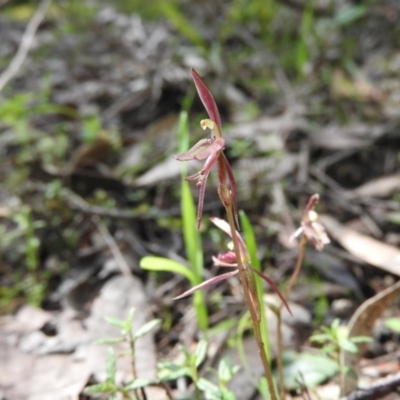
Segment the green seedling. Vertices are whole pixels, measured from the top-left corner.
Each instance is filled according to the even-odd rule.
[[[236,185],[235,178],[229,162],[224,153],[225,139],[222,134],[222,126],[219,111],[212,95],[196,71],[192,68],[192,76],[199,96],[210,118],[201,121],[200,125],[204,130],[209,129],[211,133],[209,137],[201,140],[188,150],[174,157],[179,161],[204,160],[204,166],[196,173],[186,178],[186,180],[194,180],[199,190],[199,197],[197,215],[197,228],[199,229],[203,212],[206,185],[209,174],[215,165],[217,170],[219,183],[218,194],[226,212],[228,223],[216,217],[210,220],[231,237],[233,244],[233,249],[229,252],[214,258],[214,262],[221,267],[236,268],[233,271],[217,276],[199,284],[177,298],[181,298],[207,286],[221,281],[237,274],[239,275],[245,297],[246,304],[250,312],[253,327],[269,388],[272,400],[277,400],[268,356],[264,346],[261,331],[261,320],[259,296],[255,276],[258,275],[269,283],[281,298],[283,304],[287,304],[276,285],[266,276],[252,266],[250,257],[245,244],[236,229],[239,225],[238,215]]]
[[[332,322],[331,327],[323,326],[321,328],[322,333],[311,336],[310,341],[322,345],[321,350],[330,357],[337,363],[341,380],[344,375],[352,372],[343,364],[341,356],[340,358],[341,351],[344,351],[356,354],[358,351],[357,343],[364,343],[371,342],[372,338],[364,336],[352,337],[348,337],[348,331],[346,327],[340,325],[340,321],[336,319]]]
[[[128,344],[129,350],[127,353],[131,360],[132,374],[133,379],[125,385],[118,384],[116,381],[116,356],[115,352],[112,348],[108,348],[107,353],[107,357],[106,378],[104,382],[86,387],[85,392],[89,394],[97,394],[101,393],[108,394],[110,399],[117,399],[120,394],[124,399],[135,400],[144,399],[143,387],[154,384],[151,380],[137,377],[136,366],[135,345],[137,340],[148,333],[159,325],[161,321],[159,319],[155,319],[148,322],[136,331],[133,330],[133,321],[135,310],[133,307],[130,311],[126,320],[123,320],[112,317],[106,317],[107,323],[120,329],[121,336],[113,338],[105,338],[97,341],[98,344],[113,344],[124,343]]]
[[[195,352],[191,352],[183,346],[179,346],[183,357],[180,361],[173,362],[165,361],[158,364],[158,378],[160,382],[165,382],[174,380],[185,377],[191,379],[195,386],[195,400],[203,399],[210,400],[234,400],[235,396],[226,386],[240,368],[236,366],[232,367],[226,359],[222,359],[219,364],[217,371],[210,369],[218,379],[218,385],[205,378],[199,376],[199,368],[205,360],[207,352],[207,343],[203,338],[197,345]]]

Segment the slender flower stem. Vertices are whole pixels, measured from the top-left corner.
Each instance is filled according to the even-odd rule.
[[[301,236],[299,250],[295,268],[293,273],[291,277],[285,292],[285,296],[287,300],[293,287],[296,281],[300,271],[301,267],[302,266],[307,242],[307,238],[304,232]],[[282,309],[283,308],[283,304],[281,304],[280,308]]]
[[[133,337],[132,331],[128,331],[128,339],[130,351],[131,361],[131,366],[133,379],[134,381],[137,377],[136,367],[135,360],[136,360],[135,355],[135,341]],[[137,389],[133,390],[135,400],[141,399],[140,398]]]
[[[232,239],[236,256],[237,263],[239,274],[245,297],[246,303],[250,313],[256,340],[259,350],[260,357],[261,357],[271,397],[271,400],[277,400],[274,384],[269,361],[265,349],[262,339],[260,325],[261,321],[259,315],[254,306],[253,300],[252,300],[248,283],[246,271],[242,261],[242,253],[241,255],[235,224],[235,219],[232,204],[228,205],[223,201],[226,211],[228,220],[232,234]]]
[[[282,315],[281,308],[279,308],[276,313],[277,317],[277,349],[276,364],[277,362],[278,387],[280,398],[283,399],[285,398],[284,375],[283,377],[283,352],[282,329]]]

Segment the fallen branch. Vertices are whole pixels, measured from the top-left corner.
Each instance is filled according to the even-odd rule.
[[[0,92],[6,85],[18,72],[26,58],[33,41],[35,34],[37,29],[41,23],[52,0],[42,0],[38,8],[28,24],[22,38],[17,52],[14,57],[11,61],[8,67],[0,76]]]
[[[341,400],[376,400],[380,399],[390,393],[400,388],[400,373],[389,376],[385,378],[378,381],[369,387],[365,389],[359,389],[351,393],[347,396],[342,398]]]

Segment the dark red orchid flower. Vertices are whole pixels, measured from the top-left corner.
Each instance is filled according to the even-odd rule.
[[[291,313],[290,309],[286,300],[274,282],[269,277],[257,270],[251,267],[250,262],[250,257],[245,244],[239,233],[236,232],[240,249],[241,261],[246,273],[246,279],[253,304],[259,318],[260,315],[259,303],[257,295],[257,291],[254,274],[255,273],[268,283],[277,294],[287,309]],[[213,258],[214,264],[221,267],[225,267],[236,268],[233,271],[216,276],[205,281],[200,284],[193,287],[174,299],[179,299],[188,296],[196,291],[229,278],[239,273],[237,265],[236,253],[230,250],[228,252],[219,255]],[[231,228],[227,222],[219,218],[214,217],[210,219],[215,225],[226,233],[232,238]]]
[[[183,153],[174,157],[179,161],[202,160],[206,160],[202,169],[197,173],[186,178],[186,180],[197,180],[196,186],[200,188],[199,196],[197,222],[197,227],[200,227],[203,210],[204,199],[206,183],[210,172],[213,166],[217,164],[220,185],[226,186],[227,179],[229,181],[230,193],[235,216],[237,221],[236,184],[232,170],[226,157],[223,151],[225,147],[225,140],[222,136],[222,129],[220,115],[217,106],[213,97],[195,70],[193,68],[191,72],[199,96],[210,118],[202,120],[200,124],[202,128],[211,130],[211,136],[201,140],[190,149]]]
[[[291,241],[303,234],[309,242],[319,251],[322,251],[324,246],[330,243],[330,240],[325,230],[325,229],[319,221],[319,217],[316,211],[314,210],[315,206],[319,201],[319,195],[314,193],[310,198],[306,206],[301,224],[301,226],[295,231],[291,237]]]

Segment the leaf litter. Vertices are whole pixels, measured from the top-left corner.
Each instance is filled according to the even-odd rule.
[[[183,247],[177,230],[156,220],[161,215],[174,217],[174,190],[179,184],[179,169],[174,169],[170,156],[176,152],[174,126],[183,99],[190,86],[190,67],[194,67],[209,79],[223,113],[220,118],[232,125],[225,130],[228,157],[238,178],[238,194],[259,235],[260,254],[272,253],[277,276],[283,277],[294,267],[295,255],[287,240],[276,241],[277,232],[294,230],[292,226],[310,193],[321,191],[322,220],[333,242],[328,248],[331,261],[309,252],[305,258],[318,273],[319,282],[309,283],[305,271],[292,295],[315,317],[314,302],[326,296],[329,305],[323,323],[329,324],[334,315],[331,306],[334,300],[347,299],[355,305],[391,288],[399,274],[398,249],[373,233],[360,233],[346,225],[349,220],[370,218],[380,232],[397,234],[397,225],[378,216],[399,210],[398,201],[399,142],[397,137],[399,112],[398,57],[386,32],[383,39],[377,31],[375,39],[384,42],[383,56],[372,47],[372,33],[383,20],[391,30],[391,15],[398,15],[397,4],[388,1],[372,7],[365,24],[339,32],[337,38],[363,28],[365,35],[359,35],[360,63],[350,68],[341,66],[332,71],[332,82],[325,89],[310,84],[285,86],[281,71],[275,66],[274,99],[266,99],[265,90],[246,82],[247,70],[260,75],[257,51],[244,62],[229,66],[218,54],[212,63],[198,53],[189,51],[187,44],[166,21],[145,21],[135,14],[127,15],[105,6],[96,14],[92,29],[83,35],[60,35],[57,39],[51,21],[37,31],[33,47],[17,78],[2,95],[2,103],[12,94],[24,91],[43,92],[41,77],[49,73],[51,78],[47,88],[51,102],[69,110],[68,116],[60,110],[52,116],[46,113],[34,116],[29,123],[37,130],[53,133],[63,124],[69,135],[66,156],[50,161],[32,155],[28,181],[18,189],[2,187],[0,195],[3,209],[16,210],[9,197],[18,196],[31,207],[36,218],[48,219],[52,212],[62,215],[61,226],[49,226],[37,232],[44,260],[42,268],[51,270],[61,283],[50,285],[46,311],[22,306],[9,315],[0,317],[0,370],[8,372],[0,375],[2,396],[18,399],[72,398],[77,398],[90,380],[100,381],[104,375],[105,348],[91,344],[96,338],[116,334],[104,321],[104,315],[124,318],[132,305],[137,308],[137,325],[162,312],[162,306],[177,294],[177,287],[171,287],[158,300],[151,296],[137,265],[140,257],[155,250],[179,257]],[[195,329],[185,329],[177,316],[191,313],[188,303],[172,304],[175,323],[161,341],[150,335],[139,345],[138,360],[143,376],[152,378],[158,353],[170,354],[174,346],[174,335],[187,331],[186,341],[196,341]],[[72,191],[75,200],[93,194],[100,186],[109,197],[110,204],[95,205],[90,214],[71,209],[71,194],[66,191],[58,204],[43,201],[45,187],[55,178],[61,179],[63,187]],[[110,269],[111,249],[97,238],[97,229],[91,215],[111,209],[117,217],[109,232],[135,276],[122,276],[117,266]],[[105,137],[113,130],[121,131],[124,152],[101,139],[85,144],[79,118],[98,115]],[[20,146],[15,140],[15,127],[2,122],[0,131],[12,141],[1,141],[1,152],[6,156],[0,171],[6,177],[13,168],[13,155]],[[1,56],[11,57],[23,31],[23,24],[14,24],[1,15],[1,25],[6,33],[0,47]],[[78,232],[79,241],[72,251],[53,239],[63,227]],[[22,261],[15,252],[4,249],[5,277]],[[64,275],[51,268],[50,257],[55,253],[68,264],[68,270],[78,273]],[[244,100],[261,104],[252,119],[243,110]],[[283,181],[282,207],[277,208],[271,193]],[[238,310],[242,300],[232,284],[223,287],[234,294],[231,301]],[[286,347],[300,348],[304,344],[295,342],[289,323]],[[121,362],[118,380],[129,380],[129,366]],[[306,81],[312,81],[321,60],[311,58],[311,72]],[[255,45],[253,28],[244,25],[243,30],[249,42]],[[48,56],[41,61],[34,52],[45,46]],[[211,208],[204,208],[213,215],[219,213],[210,193]],[[249,374],[236,388],[252,386]],[[235,147],[235,140],[249,147],[251,154]],[[8,210],[1,224],[12,230]],[[132,212],[131,223],[120,219],[124,211]],[[261,227],[258,223],[271,215],[275,220]],[[300,294],[303,289],[316,297],[312,301]],[[249,362],[255,364],[258,357],[249,351]],[[9,287],[14,283],[1,276],[1,283]],[[208,240],[206,248],[211,255],[215,246]],[[207,25],[207,34],[212,36],[216,26]],[[253,346],[252,338],[245,338],[245,346]],[[82,203],[90,210],[92,198]],[[240,39],[234,35],[231,40],[240,46]],[[341,290],[330,285],[338,281]],[[193,110],[202,110],[197,103]],[[287,11],[296,14],[289,6]]]

